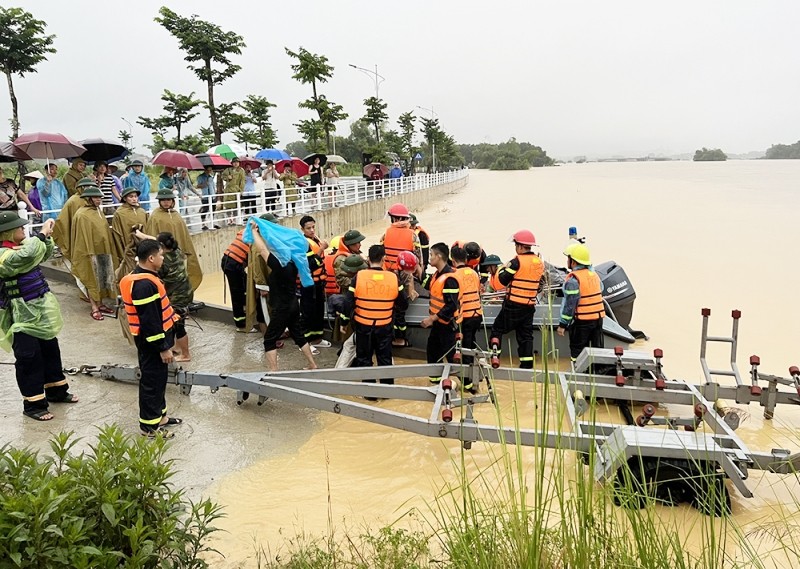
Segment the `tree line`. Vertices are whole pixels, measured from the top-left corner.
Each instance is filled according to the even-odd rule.
[[[309,152],[339,153],[349,161],[360,163],[364,152],[381,161],[397,158],[425,169],[455,167],[470,164],[493,169],[516,169],[547,165],[553,163],[541,148],[528,143],[517,143],[514,139],[499,145],[458,145],[452,136],[444,131],[438,118],[417,117],[411,110],[401,114],[395,124],[389,123],[386,101],[374,96],[364,99],[364,114],[353,121],[347,136],[338,136],[336,124],[350,117],[341,105],[329,99],[325,93],[325,85],[333,78],[335,69],[325,55],[312,53],[301,46],[297,49],[284,48],[291,61],[292,78],[310,88],[309,97],[298,103],[298,108],[309,113],[294,123],[303,139],[285,145],[290,154],[302,156]],[[216,89],[242,69],[234,60],[247,46],[242,36],[194,15],[186,17],[162,5],[154,21],[175,38],[189,68],[203,85],[205,94],[181,93],[165,88],[161,96],[164,111],[156,117],[138,116],[136,122],[151,132],[153,144],[145,145],[153,154],[165,148],[185,150],[192,153],[203,152],[207,147],[221,143],[223,134],[230,133],[234,141],[252,150],[278,146],[279,136],[272,124],[271,114],[276,105],[260,94],[248,94],[242,101],[219,101]],[[6,76],[12,105],[12,137],[19,135],[19,114],[11,77],[36,72],[36,66],[57,50],[53,47],[55,36],[45,34],[46,23],[20,8],[0,8],[0,68]],[[208,125],[187,133],[187,127],[204,109],[208,114]],[[128,147],[133,134],[122,129],[117,135]],[[422,135],[418,144],[415,135]]]

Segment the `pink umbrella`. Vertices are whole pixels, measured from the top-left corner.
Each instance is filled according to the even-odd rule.
[[[309,165],[299,158],[294,157],[290,159],[278,161],[275,165],[276,170],[280,173],[283,173],[286,166],[291,164],[293,172],[299,177],[307,176],[309,172]]]
[[[186,152],[178,150],[162,150],[154,157],[151,163],[174,168],[186,168],[192,170],[203,170],[205,166],[194,156]]]
[[[33,158],[38,159],[44,159],[48,160],[62,158],[74,158],[86,152],[86,148],[74,140],[60,133],[51,133],[38,132],[22,135],[12,142],[14,145]]]

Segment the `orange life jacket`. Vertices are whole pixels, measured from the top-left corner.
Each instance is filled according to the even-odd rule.
[[[506,299],[512,302],[526,306],[531,306],[535,305],[539,284],[543,274],[544,269],[544,265],[539,257],[534,254],[523,254],[516,257],[519,263],[519,268],[513,275],[513,280],[508,284],[507,290]],[[511,271],[507,267],[505,271]]]
[[[247,265],[248,254],[251,247],[242,241],[243,230],[240,230],[236,235],[235,239],[227,248],[223,254],[227,256],[231,259],[243,265]]]
[[[174,311],[167,296],[163,282],[157,277],[149,273],[131,273],[122,278],[120,282],[120,291],[129,325],[130,331],[133,336],[138,336],[140,331],[140,323],[136,307],[137,304],[143,302],[140,300],[134,301],[132,297],[132,290],[136,281],[145,280],[151,281],[157,288],[158,294],[161,304],[163,332],[162,333],[152,337],[145,338],[146,341],[151,342],[164,337],[164,333],[172,328],[175,321],[181,319]]]
[[[602,295],[602,283],[597,273],[587,268],[573,270],[566,278],[577,278],[580,289],[580,297],[574,315],[577,320],[597,320],[605,317],[605,313]]]
[[[371,268],[360,271],[357,276],[355,288],[349,287],[354,294],[355,300],[354,320],[359,323],[370,326],[383,326],[392,324],[394,303],[398,296],[400,288],[397,277],[393,272]]]
[[[460,304],[460,309],[462,318],[471,318],[483,315],[483,313],[480,296],[480,287],[481,285],[479,275],[471,268],[464,266],[455,269],[455,275],[459,283],[459,287],[461,295]]]
[[[399,268],[396,262],[397,257],[400,252],[405,251],[414,252],[414,242],[415,232],[409,228],[390,226],[386,231],[383,242],[385,248],[386,254],[383,267],[386,270],[394,270]]]
[[[443,288],[448,277],[454,277],[458,282],[458,278],[454,272],[446,273],[433,275],[429,290],[430,294],[429,313],[431,316],[438,315],[439,311],[443,309],[445,305],[444,300],[444,296],[445,292],[453,292]],[[454,315],[456,322],[460,324],[463,320],[461,312],[461,303],[462,293],[459,288],[458,306]],[[448,324],[452,321],[440,319],[439,322],[443,324]]]
[[[325,287],[325,292],[327,295],[338,294],[341,292],[335,278],[335,272],[334,263],[337,258],[342,255],[347,255],[339,251],[332,253],[326,254],[324,258],[324,264],[326,276]]]
[[[309,244],[309,250],[306,256],[317,256],[321,262],[319,264],[316,268],[311,271],[313,280],[316,283],[325,281],[326,277],[324,260],[325,254],[316,240],[310,238],[306,238]]]

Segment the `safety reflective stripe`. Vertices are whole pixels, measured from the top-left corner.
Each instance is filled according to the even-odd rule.
[[[144,339],[148,342],[153,342],[160,339],[164,339],[165,337],[165,333],[161,333],[147,337]]]
[[[319,335],[323,335],[323,331],[319,330],[321,331],[308,331],[304,333],[304,336],[307,337]]]
[[[564,291],[566,295],[573,295],[581,293],[579,292],[581,291],[577,289],[575,290],[568,290]]]
[[[461,294],[460,308],[463,318],[472,318],[483,314],[480,296],[480,279],[477,273],[471,268],[461,266],[455,270],[455,275],[459,283],[459,290]]]
[[[139,418],[139,422],[146,425],[156,425],[160,423],[162,419],[163,416],[155,419],[145,419]]]
[[[459,289],[442,289],[442,293],[445,294],[457,294],[459,291]]]
[[[508,267],[502,269],[514,275],[507,288],[506,299],[511,302],[525,306],[531,306],[535,305],[541,278],[544,270],[544,266],[539,257],[533,254],[524,254],[516,257],[519,264],[519,268],[515,270]]]
[[[43,393],[33,396],[23,396],[24,401],[29,401],[33,402],[34,401],[38,401],[42,400],[46,397],[44,393]]]
[[[605,317],[605,313],[602,295],[602,284],[598,275],[593,271],[587,268],[574,270],[569,276],[578,280],[580,296],[575,310],[574,317],[578,320],[597,320]]]
[[[524,356],[520,356],[519,359],[521,362],[524,361],[533,361],[534,358],[531,356],[532,357]]]
[[[438,313],[445,307],[444,298],[444,294],[453,294],[457,293],[459,296],[456,310],[454,316],[457,323],[461,323],[462,317],[460,308],[461,300],[461,293],[460,289],[443,289],[447,278],[454,277],[458,282],[458,278],[453,271],[446,273],[433,275],[435,277],[430,286],[429,315],[438,317]],[[443,324],[449,324],[452,320],[445,320],[440,318],[439,322]]]
[[[68,383],[66,379],[61,380],[56,382],[46,383],[45,382],[44,387],[45,389],[65,385]]]
[[[143,299],[136,300],[132,300],[132,305],[138,306],[150,303],[158,300],[162,297],[157,293],[150,297]]]
[[[233,320],[239,322],[237,321],[242,321],[246,320],[246,317],[235,317],[234,315]]]
[[[561,318],[562,320],[567,321],[568,321],[572,320],[573,317],[572,316],[562,315]]]

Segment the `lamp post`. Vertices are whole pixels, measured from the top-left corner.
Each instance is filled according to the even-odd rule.
[[[133,144],[132,129],[132,125],[128,120],[123,117],[120,118],[127,124],[129,128],[128,132],[130,136],[129,142],[130,148],[134,148]]]
[[[375,84],[375,96],[377,100],[379,97],[379,85],[386,79],[378,73],[378,66],[376,63],[374,71],[372,70],[357,66],[353,64],[349,64],[349,66],[366,74],[372,78]]]
[[[436,171],[435,148],[435,141],[432,137],[431,141],[432,153],[432,168],[434,174]],[[431,113],[431,119],[432,121],[435,115],[438,119],[438,114],[436,114],[432,107],[428,108],[417,105],[416,108],[421,110],[426,111]]]

